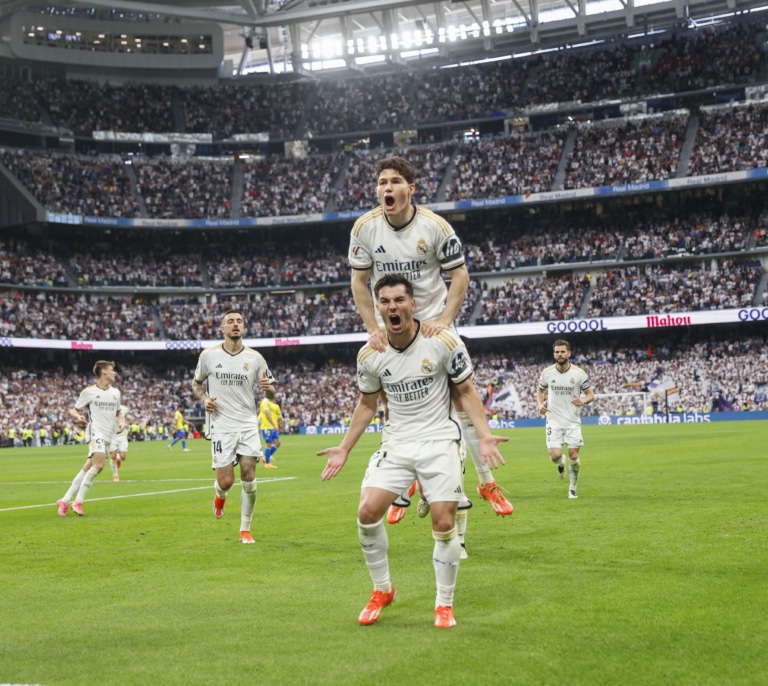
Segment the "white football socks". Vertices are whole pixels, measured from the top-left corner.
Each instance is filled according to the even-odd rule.
[[[432,534],[435,541],[433,559],[437,589],[435,607],[442,606],[453,607],[454,594],[460,561],[461,549],[456,527],[446,532],[437,532],[433,530]]]
[[[373,525],[363,525],[358,519],[358,534],[365,560],[375,589],[387,593],[391,592],[391,581],[388,560],[388,538],[383,519]]]
[[[251,524],[255,507],[257,494],[257,482],[255,478],[252,482],[241,481],[241,522],[240,531],[250,531]]]

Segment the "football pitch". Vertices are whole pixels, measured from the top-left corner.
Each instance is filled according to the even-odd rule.
[[[476,494],[475,468],[467,464],[466,485],[473,503],[467,533],[468,559],[461,562],[455,601],[456,629],[432,628],[435,591],[430,526],[411,509],[401,523],[389,527],[390,568],[399,595],[374,627],[360,627],[356,620],[372,589],[358,543],[355,522],[360,480],[379,437],[366,434],[340,475],[328,483],[319,479],[325,461],[314,452],[338,442],[340,436],[284,436],[274,470],[256,469],[259,480],[252,546],[238,543],[240,485],[234,487],[221,521],[212,515],[213,479],[206,440],[189,441],[190,452],[168,451],[165,443],[133,443],[116,484],[107,466],[90,491],[83,516],[58,517],[55,505],[86,457],[83,447],[0,450],[0,683],[86,686],[158,684],[373,685],[406,683],[562,685],[768,684],[768,463],[765,450],[768,422],[586,427],[578,500],[570,500],[545,451],[543,429],[512,429],[502,451],[508,464],[495,473],[517,512],[501,519]]]

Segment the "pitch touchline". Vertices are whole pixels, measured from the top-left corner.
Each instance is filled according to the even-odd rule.
[[[89,498],[87,502],[106,501],[117,499],[123,499],[186,492],[209,489],[210,485],[197,487],[164,491],[134,494],[119,495],[115,496],[96,498]],[[4,512],[55,506],[56,502],[47,504],[42,504],[22,506],[0,509],[0,512]],[[261,480],[258,483],[276,482],[290,480],[294,480],[298,477],[285,477],[281,478],[276,478]]]

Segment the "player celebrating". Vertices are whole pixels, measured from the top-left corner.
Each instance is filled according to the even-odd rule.
[[[281,444],[279,436],[279,428],[283,418],[280,406],[272,399],[266,397],[261,400],[259,408],[259,419],[262,437],[266,446],[264,450],[264,464],[265,468],[277,468],[277,465],[271,464],[271,459]]]
[[[448,222],[431,210],[413,205],[416,169],[407,161],[397,156],[379,160],[376,166],[378,207],[358,218],[352,229],[348,257],[352,269],[351,286],[354,300],[369,335],[369,345],[380,353],[386,349],[386,333],[374,307],[368,287],[386,274],[402,273],[412,282],[416,301],[415,317],[422,322],[421,334],[428,338],[450,328],[455,333],[454,321],[460,310],[469,284],[469,276],[464,260],[461,242]],[[472,422],[462,408],[460,399],[453,397],[465,441],[479,477],[478,494],[491,503],[496,513],[502,516],[512,514],[513,509],[494,480],[489,466],[480,459],[479,440]],[[389,521],[394,523],[402,518],[403,512],[390,512]],[[446,287],[442,277],[443,270],[451,276],[450,288]],[[410,504],[405,492],[399,504]]]
[[[187,433],[185,428],[185,424],[182,406],[178,406],[176,411],[174,414],[174,437],[172,441],[168,446],[169,453],[177,442],[181,441],[182,445],[182,451],[186,452],[190,450],[186,447],[186,439]]]
[[[362,485],[358,511],[358,535],[374,588],[370,600],[357,619],[361,625],[374,624],[379,618],[381,611],[395,600],[395,588],[391,582],[388,559],[388,539],[383,517],[395,498],[418,479],[430,507],[434,541],[433,560],[437,589],[433,624],[440,629],[455,626],[453,602],[460,558],[460,546],[456,528],[457,507],[463,493],[461,431],[452,413],[449,386],[454,385],[466,411],[478,430],[481,460],[491,468],[505,463],[496,446],[507,439],[490,434],[482,402],[472,381],[473,369],[462,340],[449,331],[441,331],[430,337],[421,336],[422,324],[414,318],[415,304],[413,285],[403,275],[388,275],[377,281],[374,290],[378,309],[385,323],[389,347],[380,354],[369,344],[363,346],[357,357],[358,383],[361,394],[347,433],[339,446],[319,451],[317,455],[329,455],[321,478],[326,481],[337,475],[376,412],[378,394],[383,391],[388,401],[389,419],[384,429],[380,448],[370,459]]]
[[[207,413],[206,436],[211,441],[212,467],[215,472],[213,514],[221,519],[228,494],[234,483],[234,465],[239,464],[241,487],[241,509],[240,542],[253,545],[254,540],[250,531],[256,500],[256,464],[262,455],[254,387],[257,382],[268,397],[274,397],[273,377],[262,355],[257,351],[245,346],[242,339],[245,329],[242,315],[236,308],[223,314],[221,325],[224,342],[203,351],[200,355],[192,383],[195,395],[202,401]]]
[[[93,373],[98,379],[97,383],[87,387],[82,391],[70,413],[77,425],[85,427],[89,450],[85,464],[73,480],[65,495],[57,501],[58,515],[63,516],[67,515],[69,504],[73,498],[72,509],[77,515],[84,516],[83,502],[97,476],[104,468],[107,454],[114,439],[116,431],[125,431],[120,409],[121,405],[121,395],[119,390],[113,386],[116,379],[115,362],[100,360],[94,364]],[[90,419],[86,419],[83,413],[88,407]]]
[[[127,406],[121,404],[120,409],[120,414],[125,428],[122,430],[117,429],[114,442],[110,454],[110,466],[113,477],[113,481],[120,482],[119,472],[122,462],[127,459],[128,445],[128,420],[129,410]]]
[[[577,487],[580,471],[579,451],[583,443],[580,408],[594,400],[594,393],[586,372],[581,368],[570,363],[571,351],[570,345],[567,341],[561,339],[554,341],[553,348],[555,364],[544,369],[540,377],[537,389],[537,399],[539,412],[546,415],[546,444],[551,460],[556,463],[560,478],[564,478],[565,458],[563,454],[563,444],[567,445],[569,461],[569,498],[578,498]]]

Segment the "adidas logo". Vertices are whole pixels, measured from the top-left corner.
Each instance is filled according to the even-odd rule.
[[[380,245],[375,251],[375,253],[380,254],[386,253],[386,251],[383,245]]]
[[[216,367],[216,369],[220,369],[224,367],[223,366],[222,364],[218,364]]]
[[[386,368],[382,374],[382,377],[389,377],[392,375],[390,371],[387,369]]]

